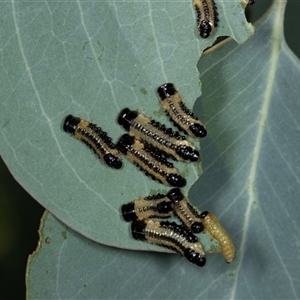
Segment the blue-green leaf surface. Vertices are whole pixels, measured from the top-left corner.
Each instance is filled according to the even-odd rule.
[[[11,172],[20,183],[35,199],[66,224],[92,239],[106,244],[129,248],[147,248],[144,244],[131,241],[128,237],[128,224],[122,221],[119,214],[121,204],[155,192],[166,192],[167,188],[150,180],[124,159],[124,169],[117,171],[109,168],[102,163],[82,144],[64,132],[61,127],[64,117],[70,113],[95,122],[111,135],[115,142],[123,132],[116,122],[117,114],[126,106],[167,122],[155,92],[157,87],[166,82],[174,82],[190,107],[200,94],[199,75],[196,65],[203,49],[211,45],[218,35],[231,34],[240,42],[246,41],[253,32],[251,24],[246,23],[243,9],[245,5],[236,1],[227,5],[220,3],[219,8],[220,20],[218,28],[208,40],[200,39],[196,31],[196,16],[190,0],[177,2],[161,1],[76,1],[53,1],[43,2],[11,1],[3,2],[1,12],[2,25],[1,78],[1,138],[0,151]],[[201,163],[189,164],[177,163],[188,182],[185,193],[202,173]],[[195,144],[200,148],[199,141]]]
[[[300,139],[299,122],[300,67],[298,59],[290,52],[282,35],[282,26],[285,3],[277,1],[267,15],[257,26],[256,35],[246,44],[240,47],[232,41],[228,41],[204,56],[198,66],[202,74],[203,94],[195,109],[203,112],[209,133],[202,148],[204,159],[204,174],[191,190],[190,195],[197,205],[214,212],[226,226],[231,234],[237,249],[237,259],[228,266],[220,255],[207,255],[207,265],[203,268],[198,268],[177,255],[137,252],[111,248],[93,243],[70,230],[49,215],[42,230],[41,248],[28,264],[28,295],[32,298],[88,299],[92,298],[139,299],[298,299],[300,295],[299,216],[299,164],[298,143]],[[45,243],[46,236],[51,239],[50,245]]]

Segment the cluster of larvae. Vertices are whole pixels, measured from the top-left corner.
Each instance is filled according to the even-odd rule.
[[[213,214],[206,212],[199,213],[182,193],[180,188],[186,186],[186,180],[169,159],[186,162],[196,162],[200,157],[199,152],[189,140],[178,132],[134,110],[125,107],[118,116],[118,123],[128,132],[121,136],[115,145],[106,132],[96,125],[80,118],[69,115],[65,118],[63,129],[87,145],[111,168],[118,169],[122,167],[121,153],[149,177],[165,185],[173,187],[166,195],[158,194],[139,199],[122,206],[123,218],[127,221],[131,221],[131,230],[133,238],[171,249],[185,257],[191,262],[199,266],[204,266],[206,261],[204,250],[194,233],[207,232],[219,242],[223,256],[228,263],[235,258],[235,249],[229,236]],[[207,133],[203,124],[184,104],[180,95],[172,83],[167,83],[160,86],[157,90],[163,109],[177,128],[184,133],[194,138],[204,138]],[[169,218],[173,213],[181,220],[182,224],[166,221],[156,221],[155,218]]]
[[[235,249],[231,238],[213,214],[207,211],[200,213],[196,209],[183,194],[179,188],[172,188],[166,195],[162,194],[150,195],[144,198],[140,197],[135,201],[122,205],[122,213],[124,220],[131,223],[131,228],[132,236],[138,240],[143,240],[153,244],[168,248],[180,254],[185,257],[191,262],[201,267],[206,263],[205,253],[201,244],[195,234],[208,232],[212,239],[216,239],[220,245],[222,254],[226,262],[229,263],[233,261],[235,257]],[[180,225],[174,222],[153,220],[153,218],[169,218],[173,214],[181,221]]]

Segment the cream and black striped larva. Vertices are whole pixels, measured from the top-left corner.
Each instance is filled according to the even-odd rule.
[[[172,188],[167,194],[168,199],[170,199],[174,205],[174,212],[184,225],[193,232],[195,233],[199,233],[203,231],[204,227],[204,226],[201,219],[199,214],[198,213],[189,201],[182,193],[179,188]]]
[[[217,26],[218,20],[218,15],[216,6],[214,0],[193,0],[193,5],[197,13],[197,25],[199,33],[202,38],[208,38]]]
[[[92,149],[98,156],[101,159],[109,166],[116,169],[120,169],[122,166],[122,162],[120,158],[117,150],[110,137],[108,137],[106,132],[105,132],[99,127],[92,123],[71,115],[68,115],[65,119],[63,126],[64,131],[71,134],[76,138],[84,143]]]
[[[116,146],[127,158],[142,170],[145,174],[150,176],[151,178],[169,186],[182,187],[186,185],[186,180],[172,164],[158,154],[152,151],[146,151],[143,143],[139,140],[134,137],[127,134],[123,134],[119,140]]]
[[[128,222],[133,221],[139,219],[141,220],[151,218],[167,218],[171,216],[173,212],[173,205],[171,201],[165,195],[161,194],[155,194],[157,195],[152,195],[142,198],[142,197],[132,202],[122,205],[122,213],[124,220]]]
[[[118,119],[118,123],[124,127],[124,129],[128,131],[130,135],[134,136],[139,139],[145,144],[151,145],[160,150],[165,156],[173,158],[180,161],[191,161],[193,162],[198,160],[200,154],[195,148],[190,141],[188,141],[184,135],[180,135],[178,131],[174,131],[170,128],[166,128],[166,126],[135,111],[125,108],[120,112]]]
[[[137,220],[132,222],[131,230],[134,238],[138,240],[146,241],[149,243],[168,248],[174,251],[187,258],[191,262],[201,267],[205,265],[206,261],[205,257],[205,253],[203,249],[196,236],[193,235],[192,232],[185,227],[174,222],[163,221],[145,220]]]
[[[167,83],[160,86],[157,90],[159,96],[161,101],[162,106],[166,113],[177,127],[184,132],[193,137],[198,137],[202,138],[206,136],[207,132],[203,124],[198,119],[185,105],[182,100],[182,98],[177,91],[173,83]]]
[[[200,215],[206,231],[210,234],[212,238],[216,239],[219,243],[221,248],[221,252],[224,258],[227,263],[231,263],[234,259],[236,254],[234,245],[229,235],[219,222],[217,218],[211,213],[207,211],[206,211],[200,214]]]

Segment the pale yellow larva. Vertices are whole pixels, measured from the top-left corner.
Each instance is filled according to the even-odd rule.
[[[236,254],[234,245],[229,235],[219,222],[215,215],[207,211],[203,212],[202,212],[200,216],[204,225],[205,229],[204,230],[206,231],[214,238],[219,242],[221,248],[221,252],[224,258],[227,263],[231,263],[234,259]]]

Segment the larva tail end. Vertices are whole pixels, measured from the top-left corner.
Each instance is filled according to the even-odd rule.
[[[120,169],[122,166],[122,161],[117,157],[111,154],[107,154],[104,156],[104,160],[109,167],[116,169]]]
[[[162,85],[157,89],[157,92],[161,100],[164,100],[169,97],[173,95],[177,92],[173,83],[166,83]]]
[[[157,205],[157,211],[162,214],[166,214],[173,211],[173,205],[171,201],[163,201]]]
[[[80,123],[80,118],[74,116],[70,114],[65,119],[63,126],[63,130],[68,133],[74,134],[78,124]]]
[[[201,222],[195,222],[191,225],[191,229],[193,233],[201,233],[204,229],[204,224]]]
[[[190,160],[191,162],[195,162],[198,161],[198,160],[200,156],[200,155],[199,151],[195,150],[194,151],[190,153]]]
[[[179,156],[185,160],[189,160],[193,162],[197,161],[200,155],[200,153],[196,150],[192,149],[192,148],[188,146],[186,147],[177,147],[176,152]]]
[[[168,175],[166,179],[167,179],[167,181],[171,186],[178,187],[184,187],[186,184],[186,179],[180,175],[178,174],[172,173]]]
[[[204,257],[199,257],[199,258],[196,263],[196,265],[201,267],[205,266],[206,262],[206,258]]]
[[[204,38],[204,39],[209,37],[211,33],[212,29],[212,27],[210,23],[206,20],[204,20],[200,22],[199,27],[199,32],[201,37]]]
[[[231,264],[229,263],[233,262],[233,260],[234,260],[236,256],[236,252],[234,252],[234,254],[229,257],[224,258],[226,262],[226,263]]]
[[[130,202],[130,203],[122,205],[121,209],[123,218],[126,222],[135,221],[137,218],[137,216],[134,210],[134,203]]]
[[[184,253],[184,255],[190,262],[195,264],[201,267],[203,267],[206,263],[206,258],[193,250],[194,249],[186,249]]]
[[[133,238],[137,240],[146,240],[145,233],[145,229],[147,224],[143,221],[135,220],[137,221],[133,221],[131,225],[131,229]]]
[[[207,135],[207,131],[203,125],[196,123],[194,123],[190,125],[189,128],[193,134],[197,137],[203,138]]]
[[[180,190],[179,188],[175,188],[171,189],[167,194],[167,197],[174,203],[176,203],[180,201],[184,198],[184,196]]]

